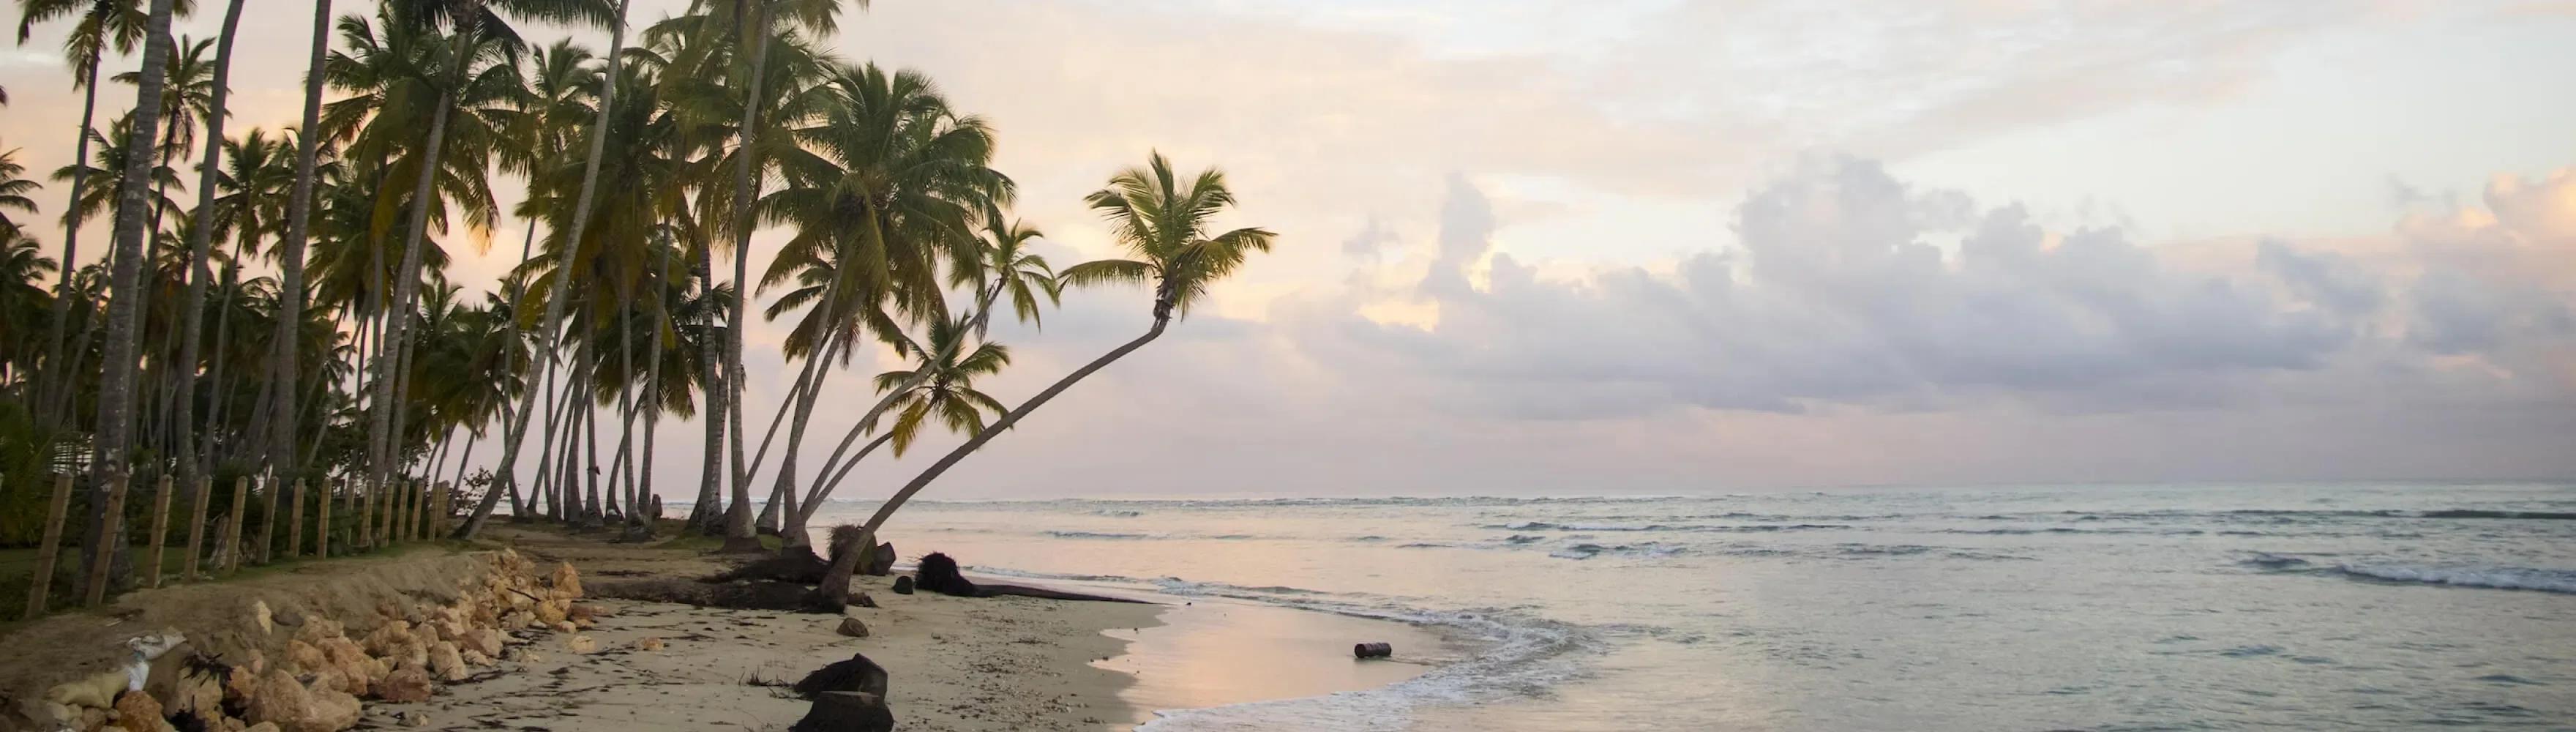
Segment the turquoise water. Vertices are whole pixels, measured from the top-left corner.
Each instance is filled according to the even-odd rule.
[[[1170,710],[1146,729],[1628,730],[1633,729],[1872,730],[2576,729],[2576,484],[1879,489],[1665,498],[1095,501],[916,503],[885,532],[908,558],[937,549],[984,573],[1119,583],[1178,597],[1221,597],[1417,623],[1463,650],[1454,660],[1414,680],[1379,689],[1196,710]]]

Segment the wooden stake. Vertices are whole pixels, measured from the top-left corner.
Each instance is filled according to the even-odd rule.
[[[317,559],[327,559],[330,555],[330,545],[332,533],[332,505],[337,498],[336,491],[332,490],[330,482],[326,481],[317,503],[318,517],[316,531],[316,540],[315,555]]]
[[[113,561],[112,546],[120,542],[127,478],[119,473],[110,480],[102,530],[100,537],[103,546],[98,547],[96,562],[92,565],[86,586],[85,604],[93,608],[103,603]]]
[[[280,487],[273,479],[268,481],[263,493],[264,499],[263,526],[258,535],[258,561],[263,565],[274,561],[275,546],[273,540],[279,517],[278,510]]]
[[[286,556],[291,559],[302,556],[303,548],[302,542],[305,495],[305,487],[303,479],[297,479],[294,483],[290,494],[291,506],[289,514]]]
[[[146,586],[156,588],[162,586],[164,553],[168,523],[168,514],[170,495],[173,490],[173,477],[166,474],[160,480],[157,492],[151,528],[149,560],[142,570],[146,579]]]
[[[33,575],[30,579],[31,584],[26,611],[22,619],[33,619],[46,611],[46,601],[58,556],[60,540],[73,479],[69,474],[56,475],[55,489],[51,500]]]
[[[211,478],[202,476],[195,486],[186,552],[183,558],[182,581],[194,581],[198,578],[199,563],[203,548],[205,524],[211,496]]]
[[[449,531],[448,525],[452,518],[451,495],[452,487],[446,484],[441,484],[437,490],[435,499],[436,507],[436,512],[433,524],[433,538],[443,538]]]
[[[224,549],[224,561],[221,571],[229,573],[237,570],[244,550],[243,532],[245,511],[250,488],[250,477],[246,475],[237,478],[233,498],[228,515],[226,545]]]

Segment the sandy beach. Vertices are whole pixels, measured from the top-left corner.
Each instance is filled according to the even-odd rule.
[[[559,732],[726,729],[785,730],[812,706],[786,687],[825,665],[863,654],[890,674],[887,701],[901,729],[951,731],[1130,729],[1167,710],[1317,695],[1390,684],[1418,675],[1441,650],[1430,634],[1401,624],[1231,601],[1172,597],[1106,587],[1072,588],[1145,600],[1135,603],[894,593],[891,577],[854,577],[852,606],[838,614],[735,609],[618,598],[622,587],[708,576],[744,559],[707,552],[690,538],[632,545],[548,530],[502,527],[477,546],[420,547],[394,555],[291,565],[283,571],[136,593],[101,616],[63,615],[11,631],[9,640],[54,648],[0,675],[19,719],[1,729],[45,729],[36,699],[57,683],[108,670],[126,638],[158,631],[184,631],[191,643],[154,666],[153,675],[180,674],[178,658],[203,653],[246,668],[297,669],[289,643],[319,621],[343,623],[373,651],[378,632],[395,616],[431,617],[463,587],[483,586],[493,566],[520,573],[527,587],[553,586],[568,566],[582,578],[577,623],[506,628],[506,649],[492,657],[478,656],[418,701],[388,701],[382,689],[364,694],[354,728],[507,729]],[[1347,645],[1358,638],[1395,641],[1413,656],[1400,662],[1353,662]]]

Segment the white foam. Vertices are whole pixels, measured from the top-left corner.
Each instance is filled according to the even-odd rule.
[[[2449,567],[2382,564],[2342,564],[2335,567],[2336,571],[2349,575],[2376,580],[2499,589],[2507,589],[2576,594],[2576,571],[2504,567]]]

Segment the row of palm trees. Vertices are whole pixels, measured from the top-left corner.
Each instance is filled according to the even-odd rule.
[[[22,0],[21,42],[35,24],[71,20],[66,52],[87,100],[71,163],[50,180],[70,189],[57,258],[36,243],[32,180],[1,158],[0,308],[0,431],[23,431],[45,447],[0,468],[0,490],[36,485],[41,474],[88,462],[83,564],[119,560],[123,535],[101,535],[105,491],[115,482],[168,474],[182,487],[251,472],[365,491],[398,479],[434,479],[482,489],[458,533],[472,537],[506,501],[511,514],[649,533],[658,431],[666,416],[695,417],[707,457],[688,523],[738,549],[756,549],[763,528],[804,549],[807,522],[864,458],[914,449],[934,422],[965,440],[884,503],[869,531],[940,474],[1082,378],[1147,343],[1275,236],[1257,227],[1215,232],[1211,221],[1235,202],[1218,171],[1183,176],[1158,154],[1089,197],[1130,256],[1055,268],[1029,250],[1040,232],[1007,214],[1017,188],[991,165],[997,137],[986,121],[956,108],[925,75],[841,60],[827,50],[842,6],[832,0],[704,0],[628,35],[625,0],[387,0],[370,16],[336,16],[319,0],[303,123],[283,130],[225,131],[230,53],[242,2],[230,0],[224,33],[211,41],[169,37],[170,17],[191,11],[184,0]],[[1010,350],[987,336],[996,310],[1034,324],[1069,286],[1142,283],[1153,294],[1145,333],[1014,407],[974,385],[1010,364]],[[789,324],[784,349],[796,379],[776,407],[745,404],[744,331],[760,296],[759,317]],[[447,263],[513,220],[525,226],[516,265],[493,291],[469,294],[446,278]],[[139,67],[109,79],[133,86],[136,104],[94,131],[99,66],[140,49]],[[877,396],[846,434],[808,445],[817,404],[871,391]],[[607,29],[607,51],[521,38],[529,22]],[[832,385],[857,355],[881,347],[911,363],[851,389]],[[82,220],[113,219],[110,251],[83,265],[77,247]],[[785,241],[755,281],[748,250],[754,229],[784,230]],[[504,211],[495,185],[516,181],[526,196]],[[745,429],[746,412],[769,416],[758,436]],[[498,445],[478,472],[474,445]],[[828,443],[811,485],[803,467]]]

